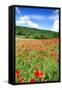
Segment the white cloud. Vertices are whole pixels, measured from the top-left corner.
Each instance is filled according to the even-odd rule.
[[[30,20],[28,20],[26,21],[29,27],[35,28],[39,28],[39,25],[35,23],[34,23]]]
[[[52,29],[50,30],[57,32],[59,32],[59,20],[58,19],[54,21],[52,27]]]
[[[53,21],[53,22],[51,30],[57,32],[59,32],[59,10],[55,10],[53,15],[48,17],[50,18],[49,19]]]
[[[20,25],[24,26],[27,26],[33,28],[39,28],[39,25],[36,23],[32,22],[29,16],[25,15],[21,17],[20,16],[18,20],[16,20],[16,25],[18,26],[22,26]]]
[[[32,18],[30,19],[33,19],[39,20],[46,19],[46,17],[45,16],[37,15],[25,15],[19,18],[21,19],[25,19],[24,20]]]
[[[17,20],[16,23],[17,26],[22,26],[20,25],[25,24],[25,21],[23,20]]]
[[[25,15],[19,18],[21,20],[29,20],[31,18],[29,16]]]
[[[59,19],[59,10],[56,10],[52,13],[54,14],[50,16],[47,18],[51,20],[55,20]]]
[[[52,20],[56,20],[59,19],[59,15],[51,15],[53,16],[49,16],[48,19]]]
[[[54,14],[58,14],[59,12],[59,10],[55,10],[54,13]]]
[[[46,19],[46,17],[45,16],[37,15],[29,15],[29,17],[31,17],[32,19],[43,20],[41,19]]]
[[[20,9],[19,11],[18,7],[16,7],[16,13],[17,11],[19,15],[20,13]]]

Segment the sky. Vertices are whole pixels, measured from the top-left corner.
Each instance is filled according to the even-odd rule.
[[[51,30],[57,32],[59,32],[59,9],[53,9],[49,8],[51,9],[47,8],[36,8],[22,7],[18,7],[14,8],[16,9],[16,15],[15,13],[16,17],[15,15],[16,19],[16,26],[22,26],[27,27],[40,29],[45,30]]]

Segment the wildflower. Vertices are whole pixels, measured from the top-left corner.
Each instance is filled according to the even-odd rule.
[[[35,71],[34,73],[36,77],[43,78],[45,75],[46,74],[42,71],[36,70]]]
[[[35,83],[36,82],[35,79],[31,79],[30,81],[31,83]]]
[[[16,70],[15,74],[16,72],[16,74],[17,79],[20,75],[20,72],[21,71],[17,70]]]

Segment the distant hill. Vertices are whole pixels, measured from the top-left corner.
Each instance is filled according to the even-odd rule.
[[[16,35],[23,36],[26,38],[30,38],[39,39],[43,39],[54,38],[59,37],[59,33],[57,32],[52,31],[48,30],[43,30],[32,28],[24,27],[16,26]]]

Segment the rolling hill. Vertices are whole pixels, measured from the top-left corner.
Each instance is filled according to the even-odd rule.
[[[39,39],[46,39],[59,37],[59,33],[57,32],[52,31],[48,30],[42,30],[34,28],[23,27],[17,26],[16,27],[16,35],[18,36],[22,36],[20,37],[26,38]]]

